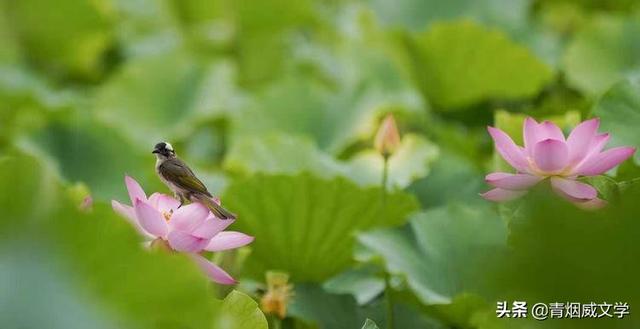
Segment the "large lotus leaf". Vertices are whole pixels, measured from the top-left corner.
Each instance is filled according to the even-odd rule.
[[[409,213],[416,209],[416,202],[414,198],[401,192],[386,195],[386,205],[382,203],[383,193],[380,188],[361,188],[343,178],[335,178],[331,180],[320,179],[307,174],[300,174],[295,176],[273,175],[275,176],[257,175],[232,183],[227,189],[224,195],[225,205],[238,214],[239,219],[235,224],[239,230],[256,237],[252,245],[253,253],[247,264],[255,277],[261,278],[266,270],[280,270],[288,272],[294,281],[321,281],[340,272],[352,263],[353,234],[358,231],[377,227],[399,225],[405,221]]]
[[[257,303],[252,298],[245,294],[234,290],[226,296],[222,303],[219,317],[214,328],[219,329],[267,329],[268,325],[265,316],[260,309]]]
[[[358,306],[351,295],[330,293],[315,284],[297,284],[295,288],[295,295],[289,311],[289,315],[302,320],[308,326],[301,326],[301,323],[297,323],[297,327],[310,328],[336,329],[351,328],[360,328],[367,318],[380,323],[386,323],[385,300],[379,299],[365,306]],[[439,322],[420,312],[420,310],[399,299],[394,302],[394,328],[441,329],[445,328]]]
[[[352,296],[348,295],[332,294],[328,293],[318,286],[310,284],[299,284],[295,286],[296,292],[296,298],[293,300],[289,314],[310,323],[316,324],[316,327],[327,328],[357,328],[361,321],[356,313],[357,305]]]
[[[640,211],[638,200],[640,196],[640,185],[624,190],[618,202],[611,202],[608,207],[599,211],[584,211],[549,192],[533,194],[525,199],[523,205],[509,220],[509,253],[503,257],[495,276],[486,277],[493,287],[493,300],[524,300],[530,303],[545,302],[615,303],[620,302],[635,306],[640,300],[640,285],[636,279],[640,274],[640,265],[634,260],[640,257],[640,248],[637,243],[637,233],[640,227],[636,214]],[[603,317],[599,318],[562,321],[545,321],[544,328],[636,328],[640,321],[631,315],[623,319]],[[535,325],[534,320],[520,322],[515,319],[509,322],[509,329]]]
[[[326,153],[318,149],[316,145],[309,139],[301,137],[275,133],[264,136],[239,136],[231,145],[225,157],[224,166],[227,170],[249,174],[261,172],[271,174],[293,174],[305,171],[311,172],[320,177],[330,178],[347,171],[346,165],[342,164]]]
[[[184,44],[184,39],[181,33],[176,11],[172,7],[170,1],[166,0],[112,0],[116,8],[118,15],[118,24],[115,33],[121,53],[124,54],[127,60],[140,56],[146,56],[169,52],[175,50]]]
[[[373,150],[368,149],[358,153],[348,161],[337,160],[315,146],[312,141],[301,137],[278,134],[270,134],[265,136],[248,136],[238,137],[231,146],[225,158],[224,164],[226,169],[249,174],[258,172],[274,174],[282,173],[293,174],[305,171],[311,172],[318,176],[328,178],[338,176],[346,177],[362,186],[381,186],[383,167],[383,159],[380,154]],[[438,150],[437,146],[419,135],[410,134],[403,136],[400,147],[389,159],[388,185],[392,188],[405,188],[415,180],[426,176],[429,172],[430,164],[438,157]]]
[[[423,212],[414,216],[407,229],[388,229],[372,231],[359,235],[359,241],[382,257],[385,261],[389,270],[393,273],[405,275],[409,285],[421,301],[426,304],[449,304],[455,296],[464,292],[483,292],[487,288],[483,278],[490,263],[499,261],[500,254],[504,252],[506,244],[506,224],[487,206],[477,206],[449,205]]]
[[[95,100],[93,112],[103,122],[121,131],[136,145],[145,151],[161,140],[169,140],[188,135],[200,120],[218,116],[227,108],[232,109],[232,82],[227,79],[233,74],[224,63],[203,63],[182,51],[177,51],[157,55],[136,57],[123,66],[112,78],[101,87]]]
[[[640,125],[640,83],[636,80],[628,80],[617,84],[606,93],[595,106],[593,111],[593,115],[601,118],[601,129],[606,132],[610,132],[611,136],[611,145],[618,146],[632,146],[640,149],[640,134],[636,128]],[[640,152],[636,151],[635,156],[636,163],[640,164]]]
[[[30,59],[49,73],[64,78],[70,77],[94,80],[100,77],[104,70],[106,53],[112,45],[113,37],[113,10],[111,1],[105,0],[90,1],[86,0],[63,0],[54,2],[38,0],[4,2],[12,26],[21,45]]]
[[[401,0],[392,2],[381,0],[372,0],[372,8],[385,25],[401,26],[416,30],[421,30],[435,22],[461,18],[472,18],[487,24],[496,25],[508,29],[515,29],[526,23],[527,8],[530,4],[528,0],[453,0],[444,2],[436,0]]]
[[[309,81],[301,82],[305,77],[294,78],[290,77],[283,81],[279,81],[272,84],[264,91],[258,95],[259,100],[249,105],[248,109],[233,116],[233,127],[236,136],[249,135],[261,136],[276,131],[293,135],[310,136],[321,147],[331,143],[331,139],[338,127],[334,123],[340,123],[338,113],[333,113],[327,103],[330,96],[329,91],[316,83]]]
[[[0,288],[0,303],[3,307],[0,317],[0,323],[9,328],[24,328],[79,329],[88,327],[102,329],[118,328],[114,320],[110,318],[86,297],[78,288],[73,286],[73,276],[56,268],[56,264],[47,255],[36,247],[31,247],[17,244],[13,245],[5,241],[0,246]]]
[[[91,211],[80,211],[77,204],[70,204],[64,196],[66,192],[58,185],[49,186],[43,178],[50,175],[38,161],[25,156],[10,156],[0,161],[0,172],[12,175],[1,180],[0,203],[10,210],[2,220],[4,237],[0,245],[0,265],[9,267],[1,272],[4,277],[9,276],[11,284],[1,284],[3,291],[0,298],[5,306],[0,314],[3,325],[9,328],[30,327],[64,328],[66,324],[73,328],[87,327],[110,328],[134,327],[141,328],[177,327],[184,328],[201,328],[209,326],[214,319],[216,309],[215,300],[207,288],[209,281],[190,260],[182,255],[148,251],[143,248],[138,235],[128,222],[113,212],[109,204],[95,202]],[[50,197],[56,198],[55,207],[48,206]],[[74,307],[65,311],[58,308],[63,306]],[[55,310],[65,313],[72,312],[62,317]],[[70,324],[75,319],[81,323]]]
[[[622,164],[616,169],[616,179],[622,183],[619,184],[623,185],[623,189],[630,185],[640,184],[640,180],[635,180],[635,178],[640,177],[640,165],[637,165],[635,161],[627,161]]]
[[[629,11],[634,9],[637,4],[634,0],[604,0],[606,1],[598,0],[563,0],[559,1],[553,0],[542,0],[538,2],[544,6],[551,4],[556,4],[567,5],[571,7],[579,7],[584,10],[589,11],[600,11],[623,12]]]
[[[458,109],[484,101],[498,99],[511,100],[533,97],[552,79],[553,72],[526,48],[513,42],[501,31],[484,27],[470,21],[455,21],[435,24],[426,31],[418,34],[408,41],[415,78],[426,97],[432,104],[441,109]]]
[[[605,91],[619,80],[625,77],[637,75],[640,69],[640,26],[640,22],[637,18],[625,19],[609,16],[596,16],[575,37],[568,46],[564,58],[564,63],[567,79],[571,85],[588,94],[599,95]]]
[[[254,134],[259,136],[275,131],[311,137],[320,148],[334,154],[339,153],[354,143],[371,137],[379,125],[379,117],[388,112],[411,114],[424,117],[424,104],[417,89],[407,80],[392,58],[397,49],[391,49],[385,35],[364,17],[344,14],[338,18],[340,28],[353,33],[343,32],[336,37],[340,42],[328,43],[314,43],[303,40],[298,44],[295,55],[289,60],[309,69],[301,72],[287,74],[258,92],[246,111],[235,113],[233,120],[236,135]]]
[[[385,288],[385,283],[380,269],[376,266],[372,264],[365,264],[365,265],[349,269],[326,281],[323,285],[324,290],[337,294],[349,294],[353,295],[359,305],[364,305],[370,302],[377,297],[381,295]]]
[[[26,157],[22,158],[18,158],[14,156],[4,155],[0,159],[0,199],[0,206],[3,210],[2,220],[0,220],[0,225],[3,226],[12,224],[11,218],[32,217],[40,216],[53,210],[58,202],[59,197],[58,192],[60,188],[54,174],[49,171],[43,170],[41,164],[33,158]]]
[[[132,140],[143,146],[151,147],[160,141],[170,138],[176,132],[172,129],[191,114],[191,103],[201,77],[200,67],[188,56],[183,54],[169,54],[150,57],[143,57],[129,61],[125,66],[121,67],[107,83],[103,85],[96,98],[94,112],[101,120],[122,131]]]
[[[124,175],[129,174],[143,181],[156,182],[156,187],[160,182],[156,179],[147,179],[154,175],[153,168],[155,161],[150,151],[142,153],[138,151],[132,146],[112,128],[103,125],[85,117],[80,113],[74,112],[56,119],[52,115],[45,126],[30,137],[23,147],[28,150],[33,149],[38,153],[46,156],[65,179],[72,182],[81,181],[88,185],[95,198],[105,200],[118,196],[122,197],[126,196],[122,181]]]
[[[243,111],[233,114],[234,136],[251,135],[261,136],[270,133],[277,132],[309,137],[322,149],[336,154],[348,145],[361,138],[371,136],[375,130],[379,115],[392,109],[407,110],[405,104],[413,102],[401,100],[404,96],[397,98],[385,97],[391,93],[382,87],[369,87],[366,91],[343,89],[339,92],[334,91],[307,77],[290,77],[273,84],[266,90],[258,95],[257,99]]]
[[[25,66],[17,65],[0,65],[0,147],[12,144],[17,139],[39,129],[45,124],[49,113],[68,110],[81,103],[84,99],[83,95],[71,89],[63,89],[55,88],[40,75]]]
[[[516,329],[524,329],[524,327],[519,327],[514,324],[509,324],[501,318],[496,317],[496,303],[490,299],[488,301],[476,295],[464,293],[454,298],[450,304],[442,305],[434,305],[426,307],[427,312],[433,312],[446,323],[451,327],[460,328],[493,329]]]
[[[40,75],[24,66],[18,65],[5,65],[0,67],[0,96],[3,100],[2,108],[0,108],[0,112],[26,110],[60,110],[68,107],[83,100],[83,95],[72,89],[65,89],[55,88]]]
[[[267,81],[278,75],[288,62],[291,55],[291,49],[290,34],[295,31],[313,27],[315,21],[312,1],[304,0],[291,2],[286,0],[270,0],[257,2],[249,0],[242,0],[238,1],[230,1],[234,10],[234,18],[237,23],[238,34],[237,38],[238,58],[243,83],[252,84]]]
[[[189,40],[201,50],[214,52],[221,49],[227,50],[231,49],[235,52],[239,70],[241,83],[251,86],[269,81],[282,72],[291,56],[291,50],[290,35],[296,31],[314,26],[316,12],[313,11],[312,2],[307,0],[295,1],[278,0],[252,1],[242,0],[238,1],[220,0],[213,1],[201,0],[187,0],[185,1],[171,1],[176,13],[182,24],[183,29],[190,38]]]
[[[3,45],[3,46],[0,50],[0,63],[14,63],[18,61],[21,54],[21,50],[17,41],[15,37],[11,32],[10,23],[6,14],[3,12],[0,16],[0,39]],[[0,9],[4,8],[0,6]]]
[[[427,177],[417,180],[408,187],[408,191],[415,194],[421,203],[423,208],[426,208],[445,205],[451,202],[464,202],[471,203],[486,202],[478,195],[485,187],[483,177],[483,172],[477,168],[465,158],[452,153],[444,151],[441,155],[432,165],[431,172]]]

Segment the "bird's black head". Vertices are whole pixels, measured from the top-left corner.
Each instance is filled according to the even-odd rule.
[[[175,152],[171,144],[170,144],[166,142],[161,142],[157,144],[156,144],[152,153],[158,155],[156,156],[161,157],[168,158],[175,157]]]

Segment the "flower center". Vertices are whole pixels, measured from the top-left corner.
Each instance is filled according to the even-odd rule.
[[[170,212],[162,212],[162,214],[164,218],[167,222],[169,222],[173,213],[173,210],[168,211]]]
[[[549,172],[543,170],[539,168],[535,162],[531,157],[527,156],[526,159],[529,165],[529,169],[531,170],[531,173],[537,176],[547,177],[556,176],[561,177],[565,177],[569,176],[570,173],[572,168],[570,166],[566,166],[565,168],[555,171]]]

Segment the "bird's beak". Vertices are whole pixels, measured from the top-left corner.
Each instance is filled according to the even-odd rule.
[[[153,149],[152,154],[160,153],[158,150],[154,150]]]

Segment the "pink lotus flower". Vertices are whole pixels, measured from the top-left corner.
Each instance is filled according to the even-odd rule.
[[[589,208],[596,208],[604,205],[604,201],[597,197],[598,193],[594,187],[576,180],[582,176],[596,176],[605,173],[633,155],[635,148],[629,147],[618,147],[602,151],[609,138],[609,133],[598,134],[599,119],[595,118],[581,123],[565,138],[560,128],[548,120],[540,123],[529,117],[525,120],[523,130],[524,147],[517,146],[506,133],[496,128],[488,127],[489,133],[495,142],[496,150],[510,165],[516,169],[517,173],[494,172],[486,176],[485,181],[496,188],[482,194],[485,199],[498,202],[512,200],[524,195],[531,187],[548,178],[552,188],[557,194],[582,207]]]
[[[237,282],[227,273],[198,253],[205,251],[210,251],[214,252],[238,248],[252,242],[254,238],[240,232],[224,231],[234,220],[219,220],[203,204],[195,203],[179,207],[179,201],[165,194],[155,193],[148,198],[142,188],[133,178],[126,176],[125,181],[133,207],[112,200],[112,206],[114,210],[125,218],[148,240],[150,244],[165,243],[174,251],[187,253],[213,281],[223,284],[233,284]]]

